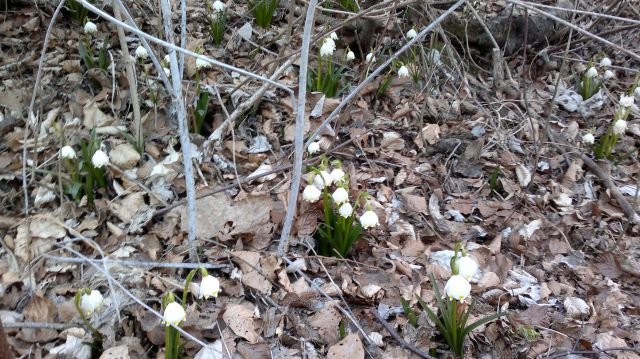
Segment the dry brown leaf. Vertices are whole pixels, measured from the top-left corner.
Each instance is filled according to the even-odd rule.
[[[319,339],[320,339],[326,344],[335,343],[339,337],[339,324],[342,317],[336,308],[331,304],[327,304],[308,319],[307,323],[318,332]]]
[[[268,294],[271,290],[272,286],[268,278],[275,278],[275,265],[268,265],[266,269],[269,273],[265,272],[260,264],[261,260],[261,255],[259,252],[243,251],[234,251],[232,255],[244,274],[242,277],[242,283],[259,291],[264,294]],[[268,261],[266,262],[270,263],[273,261]]]
[[[245,339],[252,344],[256,343],[261,339],[259,335],[256,331],[256,324],[253,319],[254,317],[254,308],[252,303],[245,302],[242,304],[229,304],[226,309],[223,315],[223,319],[228,326],[232,329],[235,334]]]
[[[365,355],[364,349],[361,341],[358,335],[354,333],[351,333],[339,342],[331,346],[327,354],[327,359],[364,359]]]
[[[100,357],[100,359],[128,359],[130,358],[129,351],[128,347],[125,345],[121,345],[119,346],[115,346],[108,349],[104,351]]]
[[[60,224],[58,220],[48,214],[32,216],[29,222],[29,239],[27,235],[27,227],[24,220],[18,227],[16,237],[14,241],[15,245],[15,255],[22,260],[26,261],[51,249],[56,239],[63,238],[66,234],[66,229]]]
[[[37,293],[28,303],[24,310],[24,315],[25,321],[32,322],[55,322],[57,311],[56,305],[50,300]],[[40,329],[24,328],[21,333],[21,338],[26,341],[31,342],[46,342],[58,336],[57,330],[47,329]]]
[[[606,333],[601,333],[596,336],[595,344],[598,348],[603,349],[624,347],[628,347],[627,343],[622,339],[613,335],[611,331]],[[615,356],[619,359],[640,359],[639,355],[632,351],[616,351],[610,353]]]

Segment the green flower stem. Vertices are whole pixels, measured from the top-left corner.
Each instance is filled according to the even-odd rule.
[[[98,342],[100,346],[103,340],[103,337],[91,324],[81,309],[80,305],[81,299],[82,294],[85,293],[89,294],[88,289],[85,288],[77,292],[75,298],[75,307],[81,318],[83,322],[90,332],[91,332],[94,339],[97,343]]]
[[[187,298],[189,290],[188,291],[189,286],[195,275],[197,271],[198,270],[194,269],[189,272],[189,273],[186,278],[185,284],[183,290],[182,302],[182,306],[186,309]]]

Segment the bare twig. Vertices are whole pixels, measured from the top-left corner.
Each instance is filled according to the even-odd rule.
[[[381,324],[387,331],[398,343],[402,347],[423,358],[428,359],[436,359],[423,351],[415,347],[401,338],[395,330],[383,319],[375,308],[369,310],[373,315]]]
[[[318,128],[313,133],[305,145],[308,146],[320,132],[334,117],[338,115],[347,104],[356,97],[363,88],[368,84],[396,59],[415,44],[423,39],[431,30],[437,26],[454,11],[463,4],[467,0],[459,0],[426,27],[419,32],[417,36],[409,41],[391,56],[381,65],[377,68],[354,89],[344,98],[336,108],[332,111]]]
[[[40,322],[14,322],[10,323],[3,323],[3,327],[7,329],[45,329],[62,330],[70,327],[69,324],[60,323]]]
[[[640,24],[640,20],[638,20],[627,18],[610,15],[591,11],[578,10],[578,9],[562,7],[555,6],[529,2],[527,1],[520,1],[524,4],[532,6],[554,10],[564,11],[569,12],[588,15],[593,16],[614,20],[636,24]]]
[[[593,350],[569,351],[568,352],[558,353],[550,356],[540,357],[543,359],[554,359],[558,358],[567,357],[573,354],[595,354],[613,351],[629,351],[633,352],[640,353],[640,348],[622,347],[614,347],[610,348]]]
[[[288,202],[286,215],[281,234],[280,241],[278,245],[277,254],[280,257],[284,256],[288,247],[289,237],[293,221],[297,206],[297,201],[300,183],[302,163],[303,158],[305,106],[306,102],[307,84],[307,75],[311,32],[314,22],[314,16],[317,0],[310,0],[307,10],[304,28],[300,62],[298,106],[296,115],[295,126],[295,136],[294,163],[291,188]]]
[[[229,268],[228,264],[193,263],[165,263],[148,261],[126,260],[109,259],[108,263],[118,264],[131,267],[140,268],[162,268],[185,269],[195,269],[199,268],[214,269],[218,269]],[[83,259],[71,257],[65,257],[55,256],[47,254],[43,254],[42,257],[60,262],[79,263],[90,262],[98,264],[101,264],[105,261],[102,259]]]

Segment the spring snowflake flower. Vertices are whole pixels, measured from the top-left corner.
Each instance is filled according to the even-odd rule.
[[[583,143],[588,144],[590,145],[595,143],[595,138],[593,134],[591,133],[586,133],[586,134],[582,136],[582,139]]]
[[[406,36],[408,39],[412,39],[416,37],[417,35],[417,34],[416,30],[412,28],[407,32]]]
[[[142,46],[138,46],[135,51],[135,57],[138,59],[146,60],[149,56],[147,50]]]
[[[336,189],[332,195],[334,202],[338,205],[342,203],[345,203],[348,199],[348,193],[344,188],[340,187]]]
[[[336,168],[331,171],[330,175],[333,181],[334,182],[338,182],[342,180],[345,176],[345,172],[341,169],[340,168]]]
[[[634,102],[634,97],[632,96],[621,95],[620,100],[619,102],[620,106],[627,108],[633,106]]]
[[[65,159],[75,159],[77,156],[76,151],[70,146],[65,146],[61,148],[60,152],[60,156]]]
[[[210,66],[212,65],[208,62],[200,58],[197,58],[195,64],[197,70],[201,70],[204,69],[212,67]]]
[[[339,213],[341,217],[347,218],[351,216],[353,212],[353,208],[351,204],[347,202],[347,203],[342,204],[339,209]]]
[[[587,71],[586,73],[586,77],[589,78],[596,78],[594,77],[598,76],[598,72],[596,68],[595,67],[590,67]]]
[[[612,131],[614,135],[620,135],[625,133],[627,128],[627,121],[621,119],[619,120],[618,120],[614,123]]]
[[[213,3],[212,7],[215,12],[220,12],[224,11],[225,7],[225,5],[222,1],[218,0],[217,0]]]
[[[355,55],[354,52],[349,49],[346,50],[348,50],[346,55],[346,59],[347,61],[351,61],[355,59]]]
[[[331,39],[335,41],[339,40],[338,39],[338,34],[337,36],[336,32],[332,32],[329,37]]]
[[[458,258],[458,265],[459,275],[466,279],[466,280],[470,280],[474,277],[478,270],[478,264],[469,256],[465,256]]]
[[[87,34],[92,34],[96,33],[98,29],[96,24],[90,21],[87,21],[84,26],[84,32]]]
[[[368,63],[372,63],[376,61],[376,59],[373,53],[371,51],[370,53],[366,55],[365,62]]]
[[[401,78],[408,77],[409,75],[409,71],[407,67],[403,65],[398,70],[398,76]]]
[[[167,77],[170,78],[171,76],[171,72],[169,68],[163,67],[164,72]]]
[[[606,70],[603,75],[604,80],[605,79],[609,79],[614,77],[615,76],[614,72],[610,70]]]
[[[320,189],[331,185],[333,181],[331,175],[326,171],[321,171],[320,174],[316,174],[313,181],[315,186]]]
[[[90,294],[85,294],[87,293],[82,294],[80,301],[80,308],[85,316],[90,316],[94,312],[100,308],[104,300],[103,296],[100,292],[96,290],[92,290]]]
[[[94,154],[91,159],[92,163],[95,168],[101,168],[107,164],[109,163],[109,158],[107,154],[101,150],[97,150]]]
[[[323,43],[320,49],[320,55],[323,57],[327,56],[331,56],[335,50],[336,46],[334,40],[330,38],[326,38]]]
[[[184,309],[179,303],[175,302],[171,302],[166,306],[164,313],[163,320],[167,327],[171,324],[177,326],[186,319],[186,314]]]
[[[471,290],[471,286],[469,282],[465,278],[460,275],[453,275],[447,282],[444,289],[447,297],[451,300],[458,300],[462,302],[469,296]]]
[[[367,229],[368,228],[372,228],[378,225],[379,225],[379,221],[378,217],[375,212],[374,212],[370,210],[365,212],[360,216],[360,222],[363,228]]]
[[[166,54],[163,59],[163,63],[168,65],[170,62],[170,58],[169,54]]]
[[[309,185],[307,186],[306,186],[303,192],[303,200],[310,203],[314,203],[318,201],[322,193],[321,192],[319,188],[314,185]]]
[[[600,64],[603,67],[610,67],[612,65],[612,61],[607,57],[603,57],[605,58],[601,59]]]
[[[636,97],[640,97],[640,86],[637,86],[634,90],[634,94]]]
[[[199,298],[203,298],[207,299],[210,297],[217,297],[220,290],[220,284],[217,278],[210,275],[206,275],[208,276],[203,277],[199,289],[199,295],[198,293]]]
[[[310,143],[307,149],[308,153],[312,154],[316,153],[320,151],[320,146],[318,142],[313,142],[311,143]]]

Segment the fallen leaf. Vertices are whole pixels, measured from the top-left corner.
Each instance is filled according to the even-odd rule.
[[[364,349],[361,341],[358,335],[354,333],[350,333],[343,339],[330,347],[326,357],[329,359],[364,359],[365,355]]]
[[[223,319],[228,326],[232,329],[235,334],[245,339],[251,343],[255,343],[261,338],[256,331],[256,325],[253,319],[254,317],[254,312],[253,303],[245,302],[242,304],[229,304],[226,309],[223,315]]]

